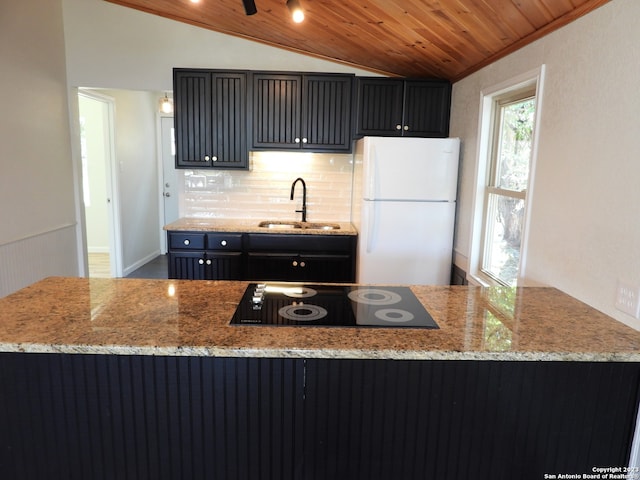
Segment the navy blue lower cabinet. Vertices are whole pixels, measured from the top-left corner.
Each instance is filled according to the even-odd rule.
[[[594,466],[627,466],[637,411],[640,364],[628,363],[338,360],[79,355],[1,353],[0,358],[0,474],[3,479],[68,479],[359,480],[468,480],[543,479],[545,474],[589,474]]]

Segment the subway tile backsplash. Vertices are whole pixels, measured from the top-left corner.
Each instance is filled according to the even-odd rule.
[[[291,152],[251,152],[249,171],[218,170],[182,170],[184,181],[184,190],[180,192],[180,213],[181,217],[290,220],[300,220],[302,214],[294,212],[302,206],[302,184],[297,184],[293,201],[290,200],[291,185],[299,176],[305,180],[307,188],[307,221],[349,222],[350,218],[353,159],[352,154],[326,154]]]

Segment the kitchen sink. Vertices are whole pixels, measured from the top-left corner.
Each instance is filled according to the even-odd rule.
[[[304,222],[302,228],[307,229],[333,230],[337,230],[340,229],[340,225],[336,224],[328,223],[316,223]]]
[[[332,223],[307,222],[287,221],[262,221],[257,225],[262,228],[273,229],[293,229],[316,230],[339,230],[341,225]]]
[[[301,222],[297,222],[275,221],[264,221],[260,222],[258,226],[260,227],[272,229],[291,229],[302,228]]]

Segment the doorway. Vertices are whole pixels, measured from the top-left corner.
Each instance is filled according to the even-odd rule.
[[[179,199],[180,191],[178,182],[179,176],[175,166],[175,137],[173,116],[160,116],[161,166],[160,190],[162,195],[160,210],[161,221],[160,242],[162,255],[167,253],[167,243],[166,234],[162,227],[179,219]]]
[[[84,209],[84,219],[86,230],[86,242],[89,261],[88,269],[89,277],[122,277],[122,261],[119,222],[117,178],[115,174],[114,121],[114,99],[94,92],[83,90],[78,93],[82,175],[82,185]]]

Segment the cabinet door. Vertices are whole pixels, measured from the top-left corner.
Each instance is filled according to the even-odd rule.
[[[176,253],[170,252],[168,259],[168,269],[169,271],[168,278],[173,279],[189,279],[193,280],[198,279],[203,279],[204,270],[203,266],[198,263],[204,256],[204,252],[200,252],[186,252]]]
[[[299,149],[301,142],[300,130],[301,76],[297,75],[282,75],[255,73],[253,79],[253,148]]]
[[[242,72],[236,73],[213,73],[212,78],[212,85],[213,113],[212,117],[213,129],[211,156],[213,167],[224,168],[247,168],[248,164],[247,103],[247,74]]]
[[[354,282],[354,277],[352,257],[348,255],[324,255],[281,253],[250,253],[248,257],[248,280],[257,281],[295,281],[318,282]]]
[[[391,79],[369,78],[357,78],[358,89],[357,93],[356,136],[400,136],[402,132],[402,111],[403,89],[403,80]]]
[[[406,136],[425,137],[439,137],[444,138],[448,136],[449,130],[450,103],[451,97],[451,86],[449,82],[438,80],[415,81],[407,79],[404,90],[404,110],[402,135]]]
[[[336,255],[301,255],[298,261],[300,272],[302,279],[306,281],[323,282],[354,282],[355,278],[352,266],[352,258],[348,255],[334,254]]]
[[[188,71],[174,70],[174,118],[176,145],[176,167],[209,167],[211,163],[211,90],[210,73],[201,71]]]
[[[305,280],[302,276],[302,272],[298,265],[299,260],[297,254],[293,253],[248,253],[247,262],[247,280],[252,281],[300,281]]]
[[[303,87],[302,124],[302,148],[317,151],[351,151],[352,145],[351,123],[352,85],[353,80],[351,76],[307,75],[304,79]]]
[[[203,252],[184,252],[177,253],[171,252],[169,255],[169,278],[178,279],[201,280],[240,280],[243,276],[242,252],[217,253]]]

